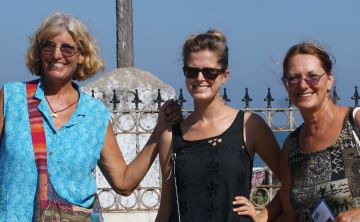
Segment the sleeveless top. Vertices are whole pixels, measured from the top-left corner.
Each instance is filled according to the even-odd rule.
[[[239,216],[233,212],[233,201],[235,196],[240,195],[249,198],[251,186],[252,166],[252,161],[245,147],[243,136],[243,130],[244,112],[239,111],[235,119],[229,128],[220,135],[210,138],[192,141],[183,140],[180,124],[173,125],[173,152],[177,155],[173,160],[173,172],[175,176],[175,194],[173,208],[170,221],[179,221],[178,209],[180,210],[180,222],[243,222],[252,221],[247,217]]]
[[[356,145],[355,139],[353,134],[348,112],[343,124],[340,134],[335,143],[323,150],[310,153],[305,153],[298,149],[298,138],[301,126],[289,135],[287,140],[289,152],[289,158],[288,160],[292,177],[292,185],[290,193],[290,201],[292,206],[299,214],[299,222],[312,221],[310,215],[316,206],[320,199],[324,199],[330,208],[336,216],[340,213],[360,206],[360,155]]]
[[[47,147],[48,172],[54,187],[61,197],[74,204],[84,207],[88,207],[94,202],[94,195],[97,191],[95,179],[93,173],[99,159],[105,138],[107,127],[110,120],[110,113],[102,103],[81,91],[79,87],[74,83],[74,87],[79,91],[79,99],[76,109],[67,123],[59,129],[55,129],[44,94],[43,84],[40,79],[35,95],[41,101],[38,107],[44,118],[44,125]],[[0,146],[0,221],[15,222],[32,222],[38,175],[34,157],[34,153],[30,131],[25,85],[23,82],[5,83],[3,87],[4,97],[4,126]]]

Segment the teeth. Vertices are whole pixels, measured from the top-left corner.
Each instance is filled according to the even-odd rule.
[[[64,67],[64,64],[60,63],[50,63],[50,67],[60,68]]]
[[[311,91],[310,93],[300,93],[297,95],[301,96],[308,97],[312,95]]]
[[[208,88],[210,86],[195,86],[194,84],[194,88]]]

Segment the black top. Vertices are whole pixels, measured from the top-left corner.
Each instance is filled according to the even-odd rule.
[[[243,136],[243,130],[244,112],[239,111],[234,121],[228,129],[220,135],[210,138],[193,141],[187,141],[183,139],[180,124],[173,125],[173,151],[176,155],[174,162],[173,172],[176,180],[175,194],[178,198],[175,197],[170,221],[179,221],[177,202],[179,202],[180,218],[180,222],[242,222],[251,221],[249,217],[239,216],[232,211],[234,197],[240,195],[249,198],[251,189],[252,161],[245,147]]]

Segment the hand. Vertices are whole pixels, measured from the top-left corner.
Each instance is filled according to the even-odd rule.
[[[334,222],[360,222],[360,208],[356,208],[340,213],[334,220]]]
[[[246,198],[247,197],[240,196],[236,196],[233,202],[234,207],[233,210],[235,212],[239,215],[243,215],[251,217],[253,221],[257,221],[257,217],[256,219],[257,214],[255,208],[251,202],[251,201]]]
[[[167,100],[160,108],[158,118],[158,124],[164,124],[166,128],[169,127],[174,124],[180,122],[183,118],[181,110],[181,106],[174,100]]]

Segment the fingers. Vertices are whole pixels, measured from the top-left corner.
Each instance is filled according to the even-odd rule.
[[[161,112],[165,113],[165,120],[171,123],[176,123],[182,120],[183,117],[182,114],[180,105],[174,100],[167,100],[160,109],[160,113]]]
[[[233,210],[235,212],[239,215],[246,215],[252,217],[250,218],[255,218],[256,216],[256,211],[254,205],[251,203],[252,202],[245,197],[241,196],[236,196],[233,202],[234,207]]]

